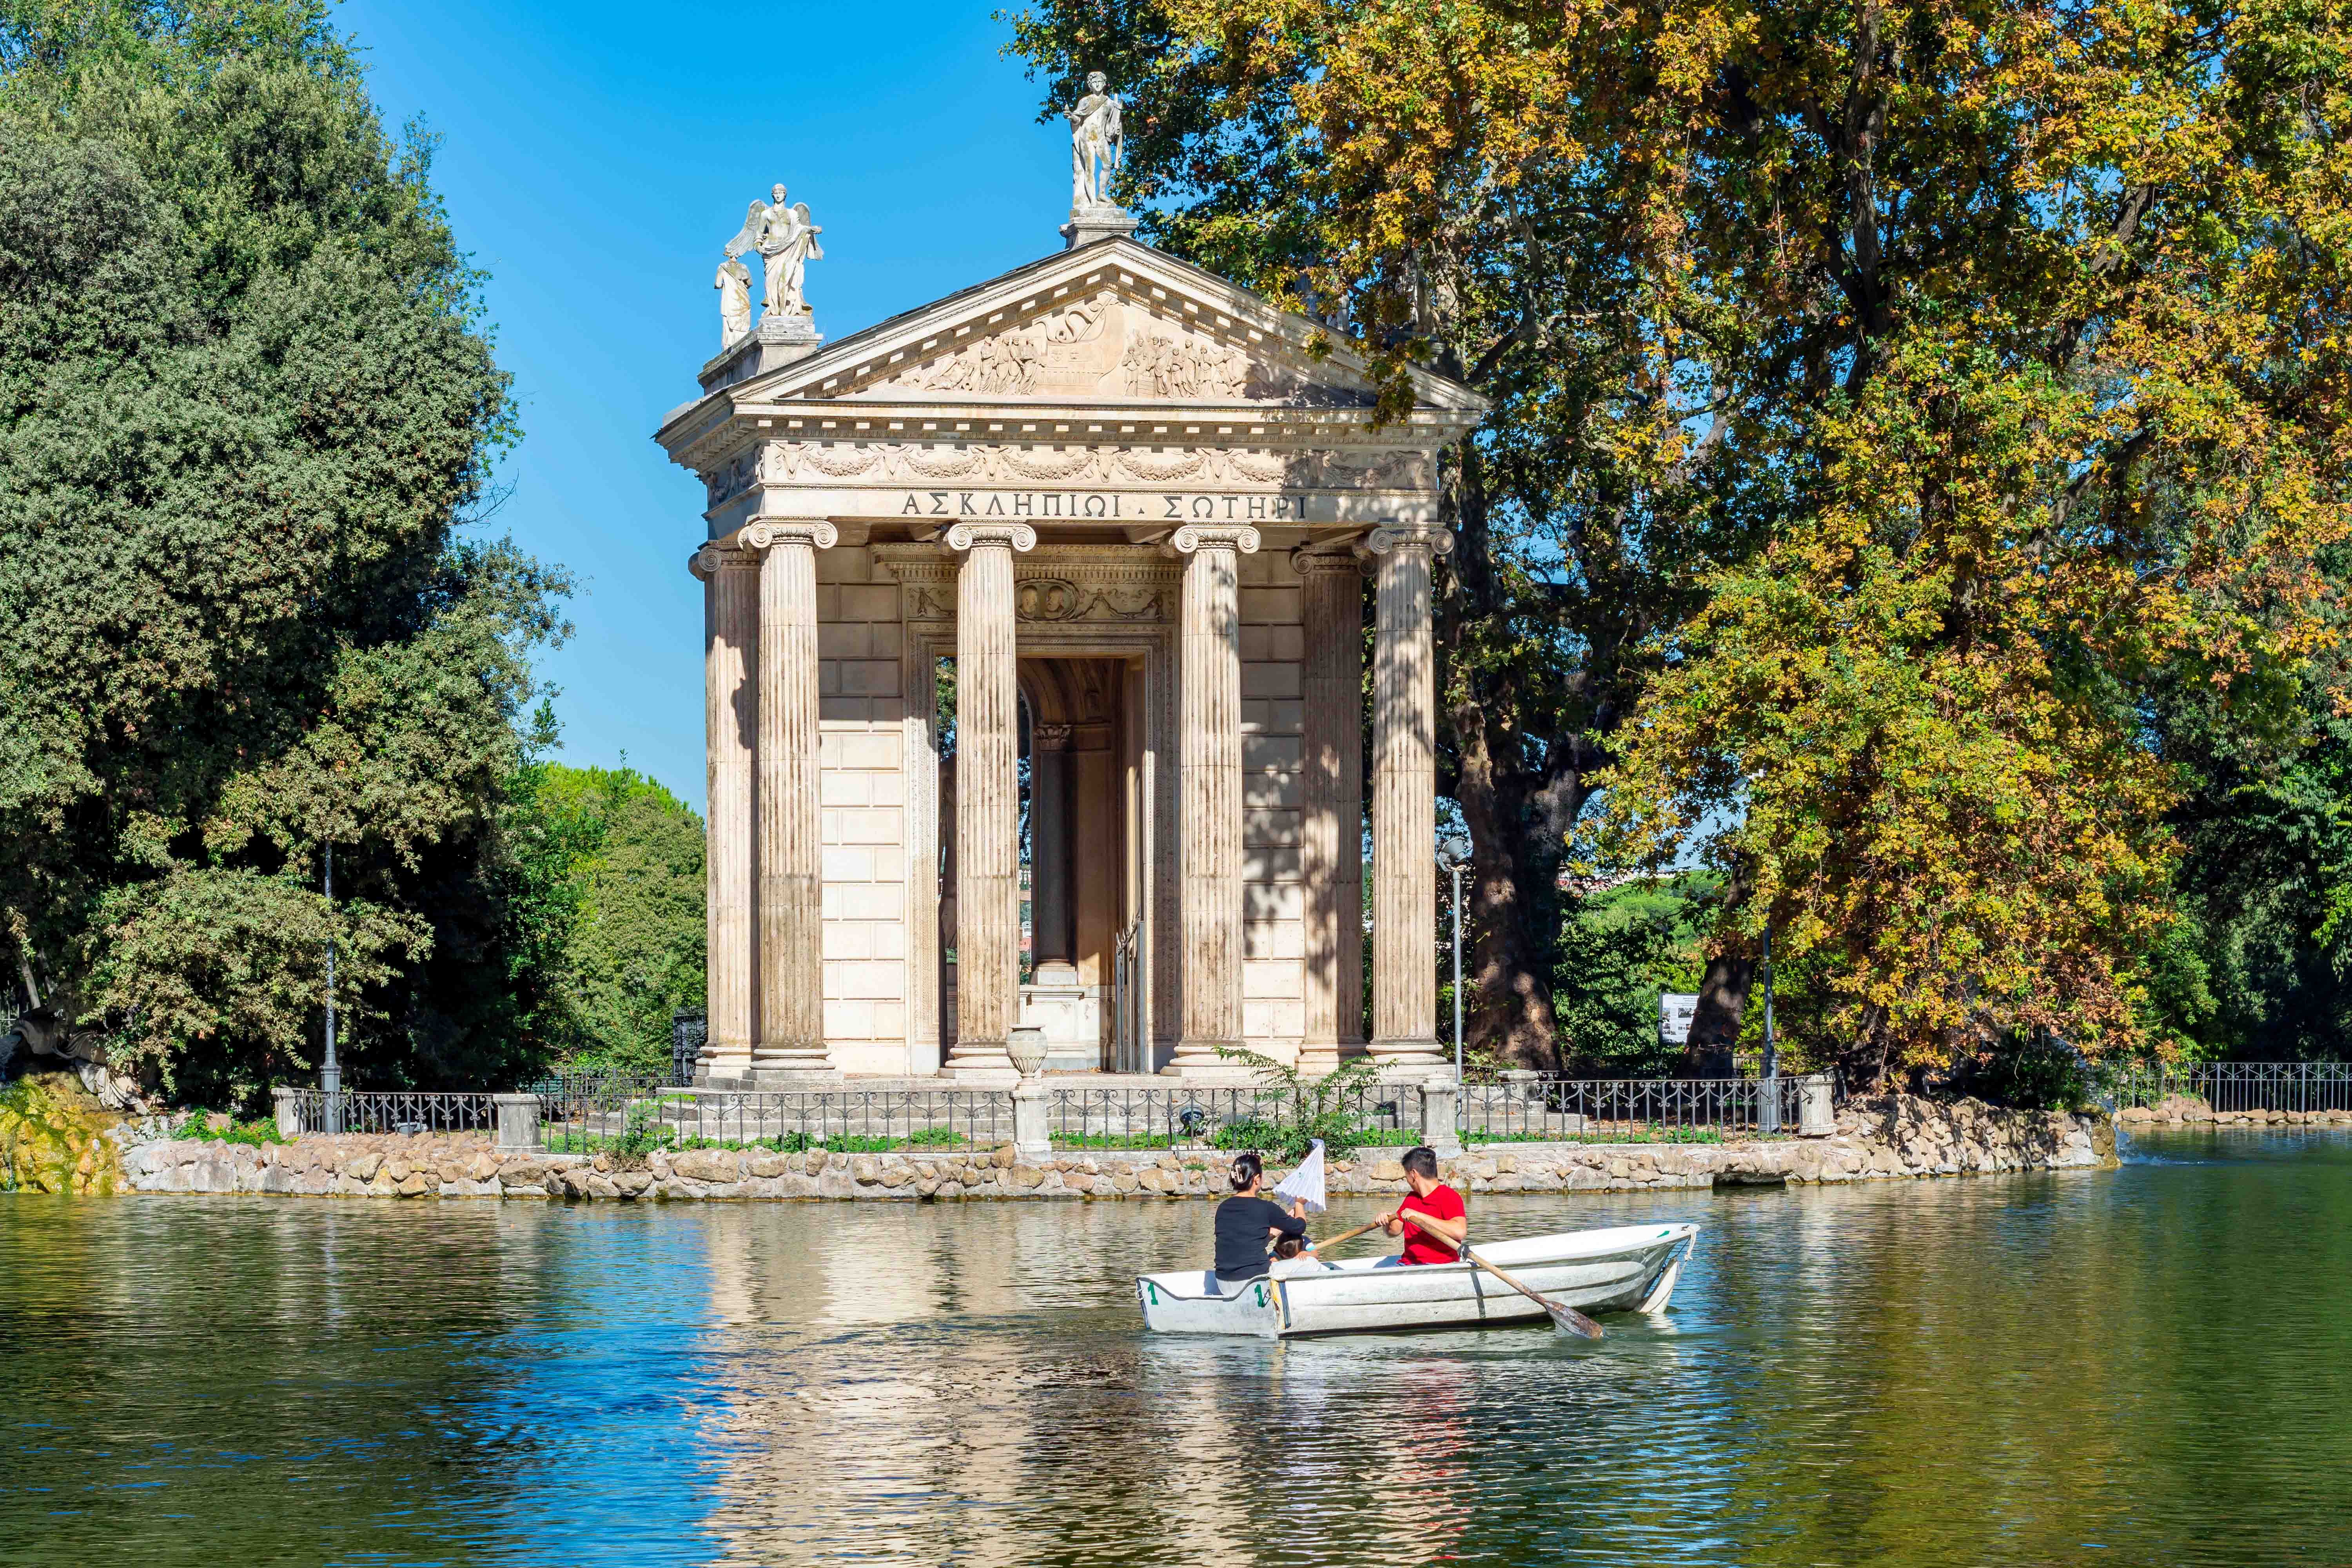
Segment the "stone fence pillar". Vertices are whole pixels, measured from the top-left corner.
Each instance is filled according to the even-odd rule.
[[[1024,1080],[1011,1088],[1015,1158],[1031,1164],[1051,1159],[1050,1109],[1052,1089],[1030,1080]]]
[[[501,1149],[537,1150],[541,1145],[539,1097],[530,1093],[500,1093],[493,1096],[496,1116],[496,1145]]]
[[[299,1088],[280,1086],[272,1089],[273,1108],[277,1132],[282,1140],[292,1141],[302,1131],[299,1100],[301,1091]]]
[[[1450,1158],[1461,1153],[1458,1128],[1459,1087],[1451,1077],[1433,1075],[1421,1084],[1421,1141],[1442,1157]]]
[[[1832,1101],[1832,1080],[1828,1075],[1815,1074],[1800,1078],[1800,1108],[1798,1135],[1805,1137],[1826,1137],[1834,1134],[1835,1127]]]

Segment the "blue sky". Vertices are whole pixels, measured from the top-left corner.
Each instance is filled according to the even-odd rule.
[[[999,52],[1010,31],[992,18],[992,2],[758,6],[443,4],[346,0],[335,21],[362,46],[376,102],[393,125],[419,115],[442,139],[434,174],[462,247],[489,276],[486,297],[500,363],[512,374],[525,437],[499,476],[512,492],[488,526],[578,575],[573,640],[539,661],[557,687],[566,763],[635,765],[702,808],[701,593],[683,563],[702,535],[703,489],[650,440],[661,415],[697,394],[693,374],[719,347],[713,270],[750,198],[781,179],[824,228],[824,258],[808,266],[806,293],[828,341],[1059,248],[1068,205],[1066,142],[1034,119],[1041,89]]]

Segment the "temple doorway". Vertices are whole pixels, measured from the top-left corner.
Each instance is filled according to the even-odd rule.
[[[1140,715],[1142,658],[1054,656],[1018,658],[1022,898],[1018,1025],[1043,1029],[1049,1051],[1045,1070],[1057,1072],[1152,1072],[1142,977],[1144,886],[1141,822],[1146,796],[1146,739]],[[953,1045],[955,1028],[957,812],[953,747],[954,660],[939,660],[942,747],[939,819],[942,1046]]]

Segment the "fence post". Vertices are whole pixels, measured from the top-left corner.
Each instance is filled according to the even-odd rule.
[[[1459,1086],[1450,1076],[1433,1075],[1421,1085],[1421,1140],[1441,1157],[1455,1157],[1462,1152],[1458,1128]]]
[[[536,1093],[498,1093],[493,1096],[496,1122],[496,1145],[501,1149],[535,1150],[541,1146],[540,1103]]]
[[[292,1141],[302,1131],[299,1104],[300,1089],[293,1087],[278,1086],[272,1089],[273,1108],[278,1136],[282,1140]]]
[[[1040,1162],[1051,1158],[1050,1110],[1052,1090],[1032,1080],[1024,1080],[1011,1088],[1015,1157],[1025,1162]]]
[[[1827,1074],[1810,1074],[1800,1079],[1800,1110],[1798,1133],[1803,1137],[1826,1137],[1834,1134],[1835,1125],[1832,1103],[1832,1079]]]

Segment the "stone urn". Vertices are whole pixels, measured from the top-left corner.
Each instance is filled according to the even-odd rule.
[[[1010,1029],[1007,1054],[1015,1068],[1024,1079],[1035,1078],[1042,1069],[1047,1055],[1045,1030],[1036,1026],[1019,1026]]]

